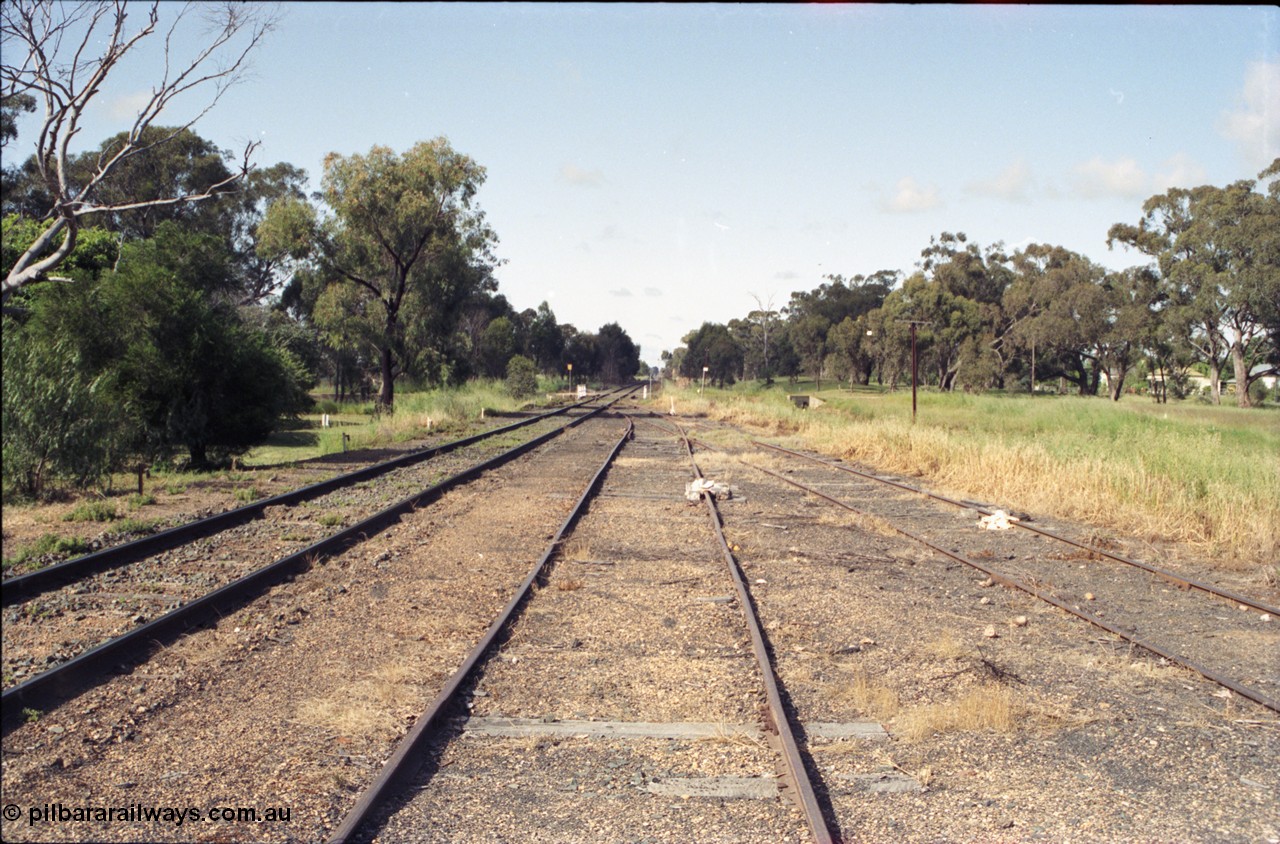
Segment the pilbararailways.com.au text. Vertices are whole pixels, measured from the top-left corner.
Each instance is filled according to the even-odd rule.
[[[292,810],[288,807],[213,807],[202,809],[192,806],[150,806],[139,803],[111,806],[79,804],[49,803],[30,807],[25,812],[15,804],[5,806],[3,812],[5,821],[16,821],[25,814],[29,826],[58,823],[145,823],[168,824],[179,827],[186,823],[218,822],[223,823],[289,823]]]

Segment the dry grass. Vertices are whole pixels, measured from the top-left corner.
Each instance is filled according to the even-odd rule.
[[[988,731],[1002,733],[1013,732],[1023,711],[1010,688],[993,683],[984,683],[966,691],[958,698],[950,702],[921,706],[901,712],[895,720],[894,732],[907,741],[920,741],[939,733]]]
[[[820,513],[817,520],[820,525],[840,527],[862,532],[874,534],[886,537],[899,537],[898,532],[888,521],[880,517],[868,514],[846,510],[842,508],[837,509],[828,507]]]
[[[754,730],[748,731],[732,726],[725,722],[716,723],[714,735],[696,739],[697,743],[725,746],[744,747],[763,750],[768,750],[768,746],[762,735]]]
[[[393,732],[402,722],[402,717],[407,706],[415,702],[417,696],[411,687],[412,669],[402,663],[392,662],[379,667],[366,677],[336,689],[324,695],[301,701],[296,708],[295,717],[298,722],[344,735],[356,735]]]
[[[945,660],[962,659],[971,655],[973,651],[958,641],[949,632],[945,632],[937,638],[927,644],[924,648],[926,652],[935,657]]]
[[[1259,577],[1262,584],[1273,588],[1280,587],[1280,564],[1276,564],[1268,567],[1264,567]]]
[[[859,670],[848,682],[828,684],[828,697],[833,704],[842,707],[846,707],[863,716],[880,721],[887,721],[896,716],[901,708],[898,695],[894,690],[875,682]]]
[[[569,561],[589,561],[595,559],[589,541],[579,538],[571,538],[562,545],[560,553],[562,559]]]
[[[1125,652],[1119,652],[1108,649],[1079,653],[1073,651],[1067,657],[1070,662],[1100,674],[1109,684],[1128,684],[1134,677],[1146,680],[1163,681],[1186,675],[1184,669],[1161,658],[1150,657],[1146,651],[1134,647]]]
[[[797,411],[778,392],[753,395],[716,391],[711,397],[679,395],[676,407],[750,428],[759,435],[792,436],[790,444],[904,475],[927,477],[930,488],[956,496],[998,501],[1009,507],[1072,519],[1134,536],[1175,540],[1231,569],[1256,570],[1259,563],[1273,564],[1280,546],[1280,478],[1274,459],[1280,452],[1273,412],[1180,405],[1153,410],[1145,405],[1072,398],[1036,400],[1007,397],[925,394],[920,422],[912,426],[901,395],[831,393],[832,402],[817,411]],[[1046,477],[1070,482],[1045,483]]]

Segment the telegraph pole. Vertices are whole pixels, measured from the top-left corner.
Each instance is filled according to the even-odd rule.
[[[931,321],[919,320],[896,320],[901,323],[910,324],[912,363],[912,422],[915,423],[917,415],[917,393],[918,371],[917,336],[917,325],[929,325]]]

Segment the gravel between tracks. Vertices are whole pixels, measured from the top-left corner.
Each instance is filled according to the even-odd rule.
[[[422,710],[527,572],[622,429],[614,420],[587,422],[526,457],[445,496],[439,503],[404,517],[399,524],[273,591],[213,627],[183,638],[128,676],[118,677],[11,733],[4,741],[4,803],[27,807],[52,803],[113,805],[290,807],[289,824],[48,824],[4,823],[4,840],[316,841],[349,806],[418,712]]]
[[[801,723],[877,720],[889,729],[889,741],[873,744],[811,736],[803,746],[839,832],[849,841],[1121,841],[1280,842],[1280,717],[1027,596],[983,584],[983,575],[714,453],[700,452],[703,471],[735,488],[722,513],[778,661],[779,678]],[[350,803],[539,553],[577,491],[525,460],[422,511],[367,544],[312,571],[210,629],[181,640],[150,662],[14,732],[3,742],[4,803],[291,806],[288,826],[4,826],[4,840],[318,840]],[[561,718],[706,719],[717,710],[727,723],[754,722],[742,636],[728,627],[738,608],[701,599],[729,595],[682,554],[675,523],[699,509],[656,499],[650,487],[621,488],[623,470],[641,472],[627,453],[589,517],[599,538],[567,550],[504,653],[487,671],[472,702],[477,713]],[[423,793],[437,797],[401,840],[525,840],[530,829],[545,841],[805,840],[796,816],[779,800],[662,799],[640,791],[658,779],[716,773],[757,776],[771,772],[770,756],[740,739],[711,741],[501,739],[472,735],[444,747]],[[874,501],[886,515],[963,549],[976,536],[993,558],[1027,555],[948,508],[886,488]],[[1264,682],[1276,660],[1270,632],[1215,597],[1196,596],[1207,609],[1197,636],[1216,644]],[[1140,606],[1146,635],[1159,639],[1165,586],[1147,583],[1122,600],[1108,590],[1104,612]],[[1178,570],[1277,602],[1275,589],[1182,557]],[[1117,537],[1123,553],[1175,568]],[[1063,559],[1076,573],[1105,569],[1095,561]],[[725,431],[716,440],[745,450],[747,436]],[[642,515],[651,506],[676,508],[656,522]],[[569,436],[584,443],[609,422]],[[834,472],[815,466],[813,479],[831,484]],[[479,519],[482,509],[502,516],[496,528]],[[654,541],[636,548],[628,537],[649,533]],[[1210,639],[1220,628],[1248,634]],[[683,483],[672,469],[661,483]]]
[[[294,506],[268,506],[261,517],[171,550],[70,583],[4,609],[3,686],[7,689],[35,674],[66,661],[104,641],[122,634],[256,569],[299,550],[433,484],[443,478],[505,450],[515,444],[564,425],[568,418],[560,415],[406,467],[394,469],[381,476],[337,489]]]
[[[651,783],[707,777],[773,778],[780,759],[765,743],[729,735],[728,727],[760,724],[764,692],[737,601],[723,601],[734,589],[702,504],[685,501],[682,491],[691,474],[682,448],[675,439],[641,427],[607,476],[602,492],[573,532],[546,585],[532,599],[504,645],[486,665],[471,703],[473,715],[568,720],[717,723],[726,727],[723,737],[681,740],[461,736],[431,750],[433,775],[411,790],[412,796],[387,824],[376,840],[389,842],[504,841],[586,842],[604,840],[787,842],[807,840],[801,815],[779,800],[725,799],[684,800],[648,792]]]

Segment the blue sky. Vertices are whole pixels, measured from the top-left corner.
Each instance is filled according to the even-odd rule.
[[[1115,222],[1137,222],[1144,199],[1167,188],[1252,178],[1280,153],[1280,14],[1275,7],[1110,7],[813,5],[282,4],[283,21],[255,56],[253,77],[232,89],[195,130],[225,148],[259,140],[258,164],[287,161],[306,169],[317,187],[325,154],[367,153],[374,144],[401,150],[440,134],[488,169],[478,200],[499,236],[500,289],[518,310],[548,301],[560,320],[589,331],[619,321],[650,363],[704,321],[726,322],[754,308],[753,294],[784,306],[791,291],[816,288],[825,275],[912,269],[932,234],[962,231],[981,244],[1058,243],[1115,269],[1140,262],[1135,254],[1106,248],[1106,230]],[[89,147],[126,126],[127,107],[154,77],[158,51],[141,51],[104,90],[81,139]],[[163,123],[186,118],[181,101]]]

